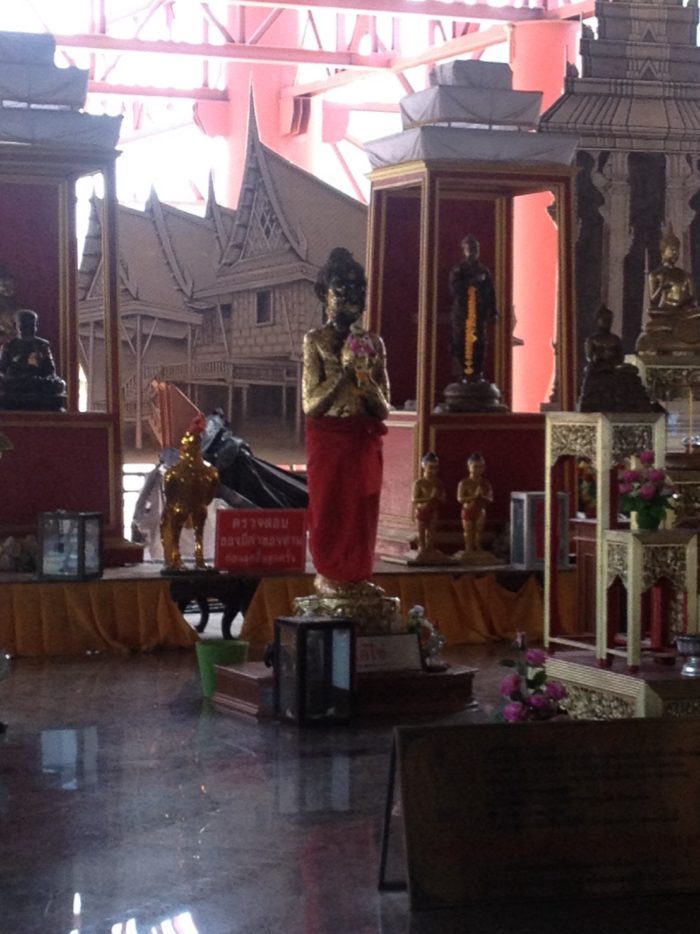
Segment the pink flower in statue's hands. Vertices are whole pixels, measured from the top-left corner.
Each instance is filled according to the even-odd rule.
[[[628,483],[622,483],[618,485],[618,490],[620,494],[624,495],[631,492],[634,488],[632,484]]]
[[[557,681],[549,681],[544,685],[545,694],[550,700],[559,701],[567,697],[568,693],[564,685]]]
[[[664,470],[659,468],[649,469],[648,476],[648,480],[653,483],[659,485],[663,484],[666,475]]]
[[[654,498],[657,494],[657,489],[655,485],[650,482],[645,482],[640,488],[638,492],[640,497],[645,500],[650,500]]]
[[[523,704],[519,702],[513,702],[506,705],[503,710],[503,716],[506,721],[511,723],[526,720],[528,717],[528,708]]]
[[[502,695],[509,698],[512,694],[519,692],[520,691],[522,680],[520,675],[516,673],[510,673],[502,681],[500,690]]]
[[[635,470],[626,470],[621,473],[620,477],[623,482],[628,483],[633,483],[637,482],[641,479],[641,475],[639,471]]]
[[[549,708],[550,704],[549,698],[542,694],[532,694],[527,699],[527,703],[533,710],[540,711]]]
[[[541,667],[544,663],[546,659],[546,653],[540,649],[528,649],[525,655],[525,659],[528,664],[533,667]]]
[[[653,451],[646,450],[639,453],[639,459],[642,464],[646,466],[649,466],[653,464],[655,459],[655,455]]]

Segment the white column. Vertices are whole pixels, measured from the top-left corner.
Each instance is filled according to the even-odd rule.
[[[628,153],[624,151],[612,151],[601,173],[593,170],[591,177],[594,184],[605,199],[600,211],[604,221],[604,241],[602,255],[602,298],[613,313],[613,332],[622,333],[624,281],[624,260],[630,248],[632,236],[629,221],[629,198]],[[597,153],[592,153],[595,159]]]
[[[700,174],[696,167],[694,158],[689,161],[683,153],[671,153],[666,155],[666,223],[671,223],[674,231],[681,241],[679,265],[686,270],[691,269],[690,238],[690,225],[696,214],[689,204],[690,200],[700,189]]]

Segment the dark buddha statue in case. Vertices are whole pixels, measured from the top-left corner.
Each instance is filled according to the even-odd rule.
[[[582,412],[643,412],[662,411],[661,407],[649,397],[641,380],[638,369],[634,365],[626,363],[622,341],[612,330],[613,312],[602,304],[595,318],[596,328],[585,341],[586,364],[577,409]]]
[[[59,411],[64,409],[66,400],[66,383],[56,375],[54,360],[48,341],[36,335],[38,314],[28,309],[20,309],[15,314],[17,335],[3,345],[0,355],[0,408],[7,410],[20,410]]]

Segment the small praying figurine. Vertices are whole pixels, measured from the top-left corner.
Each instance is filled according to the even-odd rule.
[[[468,476],[458,484],[457,499],[461,506],[461,516],[464,538],[464,551],[456,553],[455,558],[463,564],[498,564],[502,562],[482,547],[481,539],[486,519],[486,507],[493,502],[493,489],[491,483],[485,476],[485,461],[480,452],[473,452],[467,460]]]
[[[433,452],[429,452],[421,459],[421,477],[414,481],[412,495],[413,518],[418,527],[418,547],[416,556],[410,560],[410,564],[446,564],[447,556],[435,546],[435,538],[441,503],[446,500],[446,490],[438,475],[439,465],[439,457]]]

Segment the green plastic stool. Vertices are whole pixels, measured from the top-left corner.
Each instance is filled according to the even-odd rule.
[[[208,699],[215,693],[216,685],[215,665],[245,664],[247,662],[249,643],[241,640],[200,640],[196,645],[196,651],[202,687],[203,696]]]

